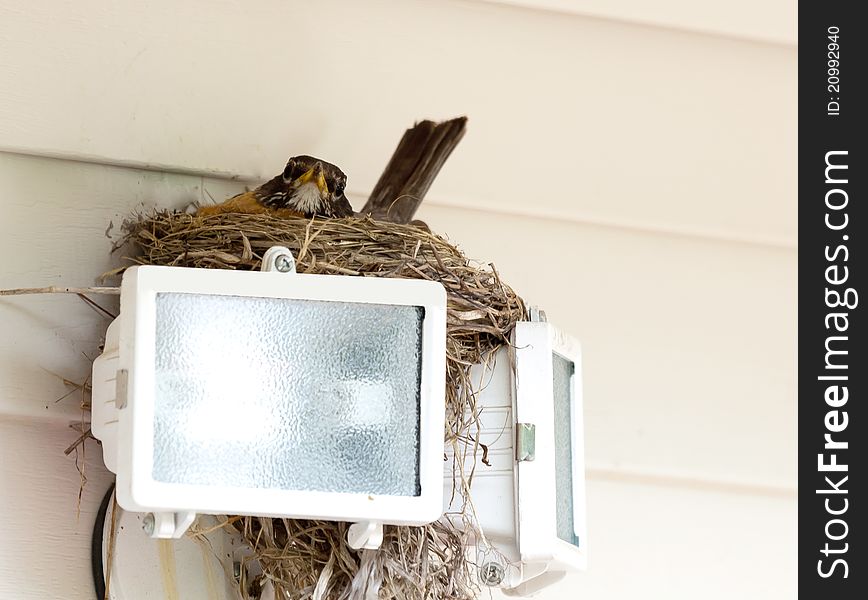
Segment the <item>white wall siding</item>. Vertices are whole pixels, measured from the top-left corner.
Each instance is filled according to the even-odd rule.
[[[797,41],[797,3],[786,0],[766,0],[759,2],[748,0],[705,0],[701,2],[690,0],[614,0],[483,0],[494,3],[510,5],[520,8],[536,10],[543,9],[569,14],[620,20],[629,22],[746,39],[778,44],[795,45]]]
[[[0,288],[95,285],[97,277],[122,263],[120,254],[109,254],[113,243],[109,236],[116,238],[124,219],[155,206],[181,206],[204,197],[202,178],[0,153]],[[82,382],[90,373],[90,361],[96,356],[108,321],[73,295],[61,295],[0,298],[0,319],[3,334],[0,338],[0,413],[77,419],[79,402],[73,396],[59,403],[54,402],[68,391],[60,377]],[[106,296],[93,298],[111,311],[117,311],[117,297]],[[207,181],[209,193],[226,195],[224,181]]]
[[[168,0],[134,5],[88,1],[50,4],[1,0],[0,9],[0,149],[89,157],[101,160],[269,178],[291,154],[325,155],[350,173],[349,190],[368,193],[407,124],[420,117],[470,116],[469,132],[432,191],[433,198],[463,206],[545,214],[554,217],[795,245],[795,204],[796,120],[796,95],[796,49],[547,12],[520,10],[478,2],[293,2],[262,0],[252,3],[197,0],[179,3]]]
[[[94,600],[90,553],[93,524],[100,502],[112,479],[102,466],[101,451],[90,441],[85,453],[85,474],[87,478],[79,507],[80,478],[76,469],[74,455],[64,456],[64,449],[77,437],[77,433],[60,424],[0,417],[0,510],[5,517],[0,538],[0,598],[12,600]]]
[[[477,259],[494,261],[505,280],[583,343],[591,545],[589,570],[546,592],[541,598],[791,598],[795,596],[796,431],[796,57],[793,7],[777,0],[761,3],[622,2],[527,0],[362,3],[204,0],[137,4],[0,0],[0,288],[87,284],[119,262],[105,233],[134,211],[229,196],[249,181],[273,175],[291,153],[319,154],[345,168],[354,205],[360,207],[405,128],[416,118],[470,115],[469,130],[418,215]],[[57,376],[82,381],[108,322],[73,296],[0,298],[0,510],[9,517],[0,544],[0,598],[90,600],[89,543],[95,506],[110,480],[90,445],[87,485],[77,521],[78,473],[62,451],[77,435],[66,426],[82,417],[77,403]],[[115,310],[116,298],[96,298]]]
[[[581,340],[583,347],[588,462],[593,467],[722,480],[793,489],[796,483],[796,251],[627,230],[424,205],[419,214],[437,231],[444,231],[473,258],[494,261],[504,279],[527,299],[545,309],[550,320]]]
[[[795,498],[788,495],[732,493],[710,487],[697,489],[689,486],[640,484],[591,475],[588,493],[592,552],[588,573],[568,578],[539,597],[543,599],[602,598],[694,599],[698,593],[710,600],[738,598],[795,598]],[[76,434],[66,427],[42,421],[28,421],[0,417],[0,441],[5,458],[0,464],[0,508],[7,517],[0,543],[0,598],[22,600],[61,598],[65,600],[93,600],[89,558],[91,531],[98,504],[111,479],[100,465],[100,450],[90,442],[87,451],[87,478],[79,515],[76,508],[80,481],[72,457],[65,457],[62,452]]]

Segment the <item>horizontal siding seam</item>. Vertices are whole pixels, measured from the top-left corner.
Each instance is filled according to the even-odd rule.
[[[425,205],[525,218],[572,223],[585,226],[606,228],[638,233],[669,236],[782,249],[796,251],[798,242],[785,236],[763,236],[741,235],[688,227],[669,227],[620,219],[602,219],[535,209],[527,211],[488,205],[468,206],[441,196],[428,194]],[[261,177],[248,174],[236,174],[220,171],[213,171],[160,164],[148,164],[130,160],[108,158],[100,156],[45,150],[12,148],[0,146],[0,153],[106,166],[227,181],[242,184],[257,184],[265,180]],[[349,189],[347,195],[355,201],[368,197],[369,192]]]

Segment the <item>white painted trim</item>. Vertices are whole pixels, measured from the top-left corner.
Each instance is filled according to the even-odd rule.
[[[191,168],[165,163],[146,163],[141,161],[80,152],[73,152],[51,148],[41,148],[14,146],[0,144],[0,153],[23,156],[116,167],[178,175],[182,175],[211,178],[242,183],[262,183],[269,178],[263,175],[239,174],[216,169],[198,168]]]

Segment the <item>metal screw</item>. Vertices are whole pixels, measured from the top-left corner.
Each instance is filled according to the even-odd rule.
[[[488,586],[495,586],[499,585],[503,582],[505,574],[505,569],[500,563],[494,562],[488,562],[481,566],[479,575],[482,582]]]
[[[145,533],[149,536],[153,535],[155,528],[155,517],[153,513],[149,513],[144,516],[142,524],[142,528]]]
[[[275,259],[275,268],[280,272],[286,273],[292,271],[294,268],[294,261],[292,257],[284,254],[280,254]]]

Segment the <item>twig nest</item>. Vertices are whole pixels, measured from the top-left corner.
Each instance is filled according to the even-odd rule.
[[[373,277],[414,278],[440,282],[447,291],[447,406],[445,443],[472,446],[454,453],[475,454],[477,444],[471,430],[478,421],[474,385],[469,376],[470,368],[507,343],[509,332],[525,313],[524,303],[510,287],[503,283],[493,266],[471,263],[454,245],[423,227],[364,219],[279,219],[267,215],[225,214],[206,217],[174,212],[156,212],[125,223],[122,243],[129,242],[137,249],[129,260],[138,264],[257,270],[264,252],[273,245],[287,246],[295,254],[298,272]],[[321,598],[346,598],[366,577],[365,588],[375,588],[382,599],[474,598],[478,589],[462,549],[473,523],[468,519],[468,530],[457,531],[446,519],[425,527],[387,527],[383,546],[374,557],[346,548],[344,523],[247,517],[229,520],[247,539],[279,598],[309,598],[316,589]],[[463,478],[463,469],[456,468],[454,477]]]

